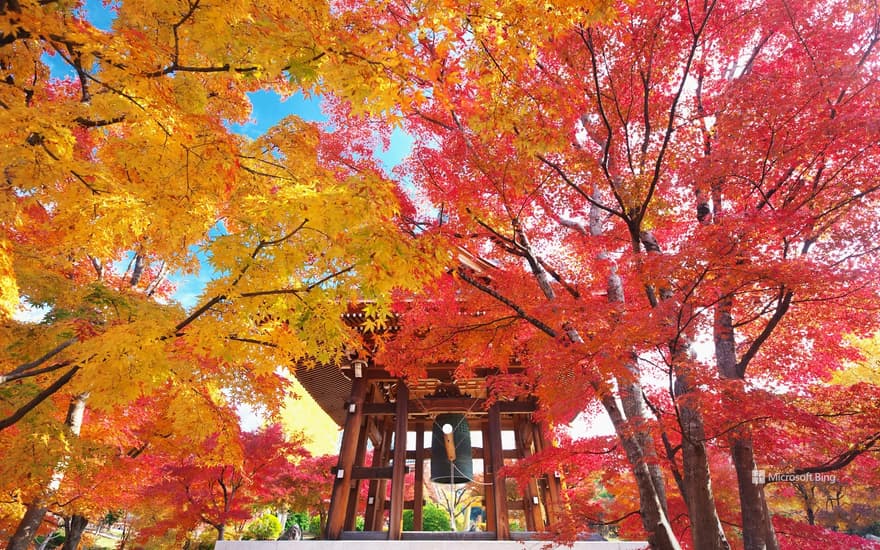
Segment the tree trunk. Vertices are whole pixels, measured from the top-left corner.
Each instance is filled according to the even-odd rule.
[[[690,342],[685,334],[681,334],[678,340],[671,343],[670,350],[676,377],[674,392],[678,409],[682,438],[682,475],[684,486],[684,496],[691,524],[693,547],[700,550],[729,550],[730,548],[717,513],[712,487],[705,432],[701,411],[692,400],[694,396],[687,369],[690,362]]]
[[[731,442],[731,455],[737,474],[742,525],[744,550],[779,550],[764,492],[764,486],[753,483],[752,472],[757,469],[754,456],[751,434],[745,431],[734,436]],[[716,361],[716,367],[721,377],[726,379],[744,381],[744,369],[741,373],[736,353],[735,331],[733,319],[733,297],[729,295],[722,297],[715,306],[713,333]],[[710,190],[714,216],[700,218],[699,204],[697,218],[704,224],[720,224],[723,207],[721,188],[721,182],[715,182]],[[719,246],[733,251],[735,245],[731,242],[720,242]]]
[[[803,502],[807,521],[809,525],[815,525],[815,513],[813,505],[813,496],[812,492],[814,488],[808,489],[803,483],[794,483],[795,487],[801,495]]]
[[[641,451],[642,457],[647,466],[652,483],[664,512],[668,511],[664,476],[657,457],[653,438],[646,420],[646,406],[640,383],[641,375],[636,354],[632,353],[626,367],[631,376],[629,379],[617,378],[623,411],[634,434],[635,441]],[[625,300],[622,281],[616,270],[616,266],[612,266],[607,281],[606,289],[609,302],[623,304]]]
[[[319,511],[319,529],[316,535],[316,539],[323,539],[326,527],[327,521],[327,517],[328,515],[325,509],[321,508]],[[367,528],[365,525],[365,531]]]
[[[40,526],[47,511],[47,508],[37,501],[29,505],[15,532],[9,541],[7,550],[28,550],[35,535]]]
[[[65,531],[65,541],[62,547],[62,550],[75,550],[79,547],[82,536],[88,523],[88,519],[83,516],[75,514],[65,519],[64,525]]]
[[[744,550],[778,550],[775,534],[767,512],[763,485],[754,483],[753,473],[757,468],[754,460],[753,445],[750,433],[734,435],[731,446],[731,453],[737,476],[742,518]]]
[[[666,513],[666,503],[661,500],[660,493],[655,486],[643,453],[636,438],[628,434],[625,420],[613,396],[600,393],[602,402],[611,419],[632,468],[639,492],[640,504],[640,511],[643,527],[648,534],[648,541],[652,550],[682,550],[670,524]]]
[[[680,411],[682,434],[683,479],[686,493],[685,498],[691,525],[693,548],[703,550],[729,550],[730,546],[723,531],[714,501],[705,438],[705,430],[699,411],[686,405],[681,405]]]
[[[29,504],[25,514],[12,537],[10,538],[7,550],[28,550],[47,512],[47,503],[49,499],[57,490],[63,478],[66,458],[60,461],[51,480],[42,495]],[[73,397],[69,406],[65,423],[70,433],[74,436],[78,436],[81,429],[86,401],[89,394],[81,394]]]
[[[626,366],[632,378],[628,380],[617,379],[623,411],[618,407],[616,398],[594,385],[610,418],[632,468],[639,492],[641,518],[651,548],[655,550],[680,550],[680,545],[668,519],[664,477],[657,461],[653,439],[645,420],[645,404],[641,389],[637,357],[633,356]],[[591,204],[589,216],[589,234],[594,237],[603,234],[602,213],[598,207],[601,198],[595,186],[591,194],[594,200]],[[608,302],[624,304],[625,300],[622,282],[615,266],[612,264],[607,281]],[[597,259],[609,259],[603,251]],[[579,336],[570,336],[574,342],[580,340]]]
[[[669,350],[676,379],[674,391],[682,437],[682,480],[684,487],[683,494],[688,511],[694,548],[701,550],[729,550],[730,548],[719,519],[713,495],[702,413],[692,400],[693,395],[688,370],[691,364],[691,345],[693,326],[688,321],[694,317],[689,305],[686,301],[679,304],[677,313],[668,319],[669,326],[678,328],[676,336],[669,342]],[[630,230],[635,251],[642,245],[647,254],[661,254],[659,244],[651,231],[639,231],[638,225],[631,225]],[[674,299],[675,294],[670,286],[659,288],[660,300],[666,301]],[[646,290],[653,306],[658,304],[654,287],[648,286]]]
[[[117,545],[116,550],[125,550],[131,531],[130,530],[127,522],[123,521],[123,527],[121,535],[119,541]]]
[[[664,512],[668,513],[664,474],[660,466],[652,436],[646,418],[646,406],[640,383],[640,373],[635,357],[632,362],[626,366],[633,375],[633,380],[628,383],[621,384],[622,380],[618,379],[621,396],[621,401],[625,415],[632,428],[635,440],[640,448],[655,490]]]
[[[214,526],[218,533],[218,541],[223,541],[225,536],[225,524],[222,524],[218,525],[214,525]]]
[[[755,460],[751,433],[743,428],[731,438],[731,457],[736,470],[738,483],[744,550],[778,550],[778,545],[764,494],[764,486],[753,482],[753,472],[757,467]],[[722,378],[744,382],[743,375],[739,370],[735,349],[735,341],[732,315],[733,299],[728,296],[720,300],[716,306],[713,333],[715,348],[717,369]]]

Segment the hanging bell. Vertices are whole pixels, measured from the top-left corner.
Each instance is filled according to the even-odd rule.
[[[434,483],[451,484],[465,483],[473,481],[473,461],[469,426],[465,414],[440,414],[434,420],[432,432],[431,479]]]

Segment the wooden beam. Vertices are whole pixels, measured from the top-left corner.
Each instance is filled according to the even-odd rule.
[[[355,480],[389,479],[393,478],[393,466],[388,466],[384,467],[353,467],[351,477]],[[409,473],[410,469],[405,466],[405,473]]]
[[[397,407],[394,435],[394,446],[392,470],[391,503],[389,517],[389,540],[400,540],[402,532],[402,521],[404,497],[407,428],[408,424],[408,407],[409,391],[404,381],[400,380],[397,385],[396,403]]]
[[[447,362],[425,365],[425,379],[434,379],[453,382],[459,364],[454,362]],[[381,366],[375,366],[362,369],[362,373],[365,378],[376,381],[377,380],[396,381],[398,378]],[[502,375],[506,373],[498,368],[477,368],[472,370],[470,374],[460,377],[464,380],[473,379],[482,379],[491,376]],[[510,365],[506,371],[508,373],[520,373],[524,371],[525,367],[518,365]],[[342,365],[340,370],[352,379],[352,368],[347,365]]]
[[[406,500],[403,504],[403,509],[406,510],[414,510],[415,508],[416,501],[414,500]],[[390,510],[390,503],[386,503],[386,507],[385,505],[386,510]],[[423,505],[424,503],[425,502],[420,503]],[[416,530],[418,529],[414,529],[412,530]]]
[[[548,524],[552,526],[556,525],[559,521],[563,512],[562,487],[561,479],[555,472],[545,476],[544,480],[546,487],[544,500]],[[552,446],[545,436],[545,426],[536,423],[532,425],[535,438],[536,452],[539,452]]]
[[[455,398],[425,398],[408,402],[409,415],[453,412],[466,413],[473,415],[484,415],[488,414],[485,408],[485,399],[477,398],[453,397]],[[503,414],[531,414],[537,410],[536,403],[527,401],[498,402],[499,412]],[[390,416],[396,414],[396,404],[376,403],[370,403],[365,406],[365,414],[376,416]]]
[[[363,466],[365,459],[368,434],[368,426],[371,422],[369,417],[364,416],[361,425],[360,433],[358,439],[358,445],[355,459],[352,469],[352,481],[344,525],[344,530],[355,530],[355,521],[361,485],[361,478],[356,477],[354,473],[358,468]]]
[[[486,459],[486,452],[484,447],[472,446],[472,459]],[[503,458],[508,459],[515,459],[519,458],[518,451],[513,449],[503,450]],[[428,448],[423,451],[424,455],[423,458],[428,461],[432,456],[432,450]],[[407,451],[407,460],[413,460],[417,458],[416,451],[411,451]]]
[[[518,499],[516,500],[508,500],[507,505],[508,511],[526,511],[526,503],[524,499]],[[534,529],[528,529],[527,527],[526,531],[531,531]]]
[[[530,477],[526,485],[523,489],[523,501],[527,527],[528,531],[545,531],[545,524],[541,506],[541,496],[535,477]],[[514,430],[517,450],[521,458],[527,458],[533,455],[533,447],[534,437],[533,424],[530,419],[519,417]]]
[[[355,404],[354,411],[348,413],[345,423],[341,447],[338,462],[338,472],[334,480],[326,529],[326,537],[330,540],[338,540],[343,530],[350,492],[351,482],[351,470],[355,461],[360,430],[363,419],[363,408],[367,386],[363,378],[357,378],[353,380],[350,402]]]
[[[370,479],[367,505],[365,513],[365,531],[381,531],[384,518],[384,504],[386,496],[387,479]],[[392,434],[390,417],[381,419],[381,427],[379,431],[381,435],[380,445],[374,449],[372,465],[376,467],[382,467],[388,464]]]

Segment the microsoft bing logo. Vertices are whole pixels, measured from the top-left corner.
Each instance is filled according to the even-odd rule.
[[[765,470],[757,469],[752,469],[752,483],[755,485],[763,485],[769,482],[802,482],[825,483],[837,483],[836,475],[824,473],[773,473],[767,474]]]

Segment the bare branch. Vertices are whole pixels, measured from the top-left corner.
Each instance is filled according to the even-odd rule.
[[[619,217],[625,219],[624,213],[610,208],[598,202],[589,194],[585,191],[573,181],[569,177],[558,164],[551,161],[542,155],[537,153],[536,158],[537,158],[556,172],[568,186],[572,188],[593,206],[608,213]]]

